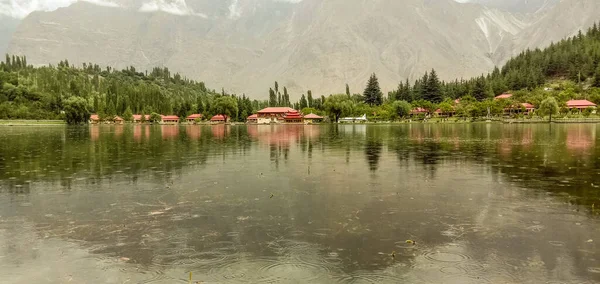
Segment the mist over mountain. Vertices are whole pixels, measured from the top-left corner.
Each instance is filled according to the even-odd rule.
[[[377,74],[384,89],[390,89],[406,78],[413,80],[434,67],[443,80],[484,74],[525,48],[542,47],[589,26],[600,16],[600,7],[595,0],[562,0],[498,1],[480,0],[476,3],[461,3],[451,0],[378,0],[372,1],[350,0],[209,0],[194,1],[174,0],[130,0],[124,1],[92,0],[76,2],[50,11],[35,11],[25,17],[11,38],[9,53],[28,55],[28,63],[46,64],[68,59],[72,63],[92,62],[122,68],[132,65],[139,69],[150,69],[155,66],[165,66],[188,77],[205,81],[209,87],[249,95],[256,98],[265,98],[274,80],[288,87],[294,98],[309,89],[321,95],[342,91],[347,82],[353,92],[360,92],[372,71]]]

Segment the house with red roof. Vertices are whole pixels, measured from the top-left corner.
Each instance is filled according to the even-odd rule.
[[[161,115],[161,123],[166,124],[180,123],[179,122],[179,117],[175,115]]]
[[[303,117],[298,111],[294,110],[291,111],[286,113],[284,117],[284,121],[287,123],[302,123],[303,121]]]
[[[499,95],[494,98],[495,100],[502,99],[507,99],[512,97],[513,95],[508,93],[504,93],[504,94]]]
[[[196,121],[197,118],[199,120],[203,118],[202,114],[192,114],[186,117],[186,119],[187,122],[192,122],[192,123]]]
[[[258,119],[258,115],[257,114],[254,114],[250,115],[247,119],[247,123],[257,123]]]
[[[419,107],[412,109],[410,113],[411,115],[428,114],[429,112],[429,111],[423,108]]]
[[[210,119],[211,123],[223,123],[227,122],[227,116],[225,115],[217,114],[219,115],[215,115]]]
[[[90,117],[89,123],[90,122],[92,124],[98,124],[100,122],[99,115],[97,114],[92,114]]]
[[[115,124],[122,124],[124,123],[124,119],[118,116],[115,116],[113,120]]]
[[[142,115],[138,114],[134,114],[133,117],[133,122],[136,123],[141,123],[142,121]],[[150,119],[150,115],[144,115],[144,121],[149,121]]]
[[[593,103],[587,100],[570,100],[566,102],[567,108],[572,109],[579,109],[580,111],[591,107],[596,107],[596,104]]]
[[[293,111],[297,111],[292,108],[288,107],[268,107],[257,112],[257,123],[262,124],[276,123],[280,123],[285,122],[285,118],[286,114]]]
[[[304,123],[308,124],[317,123],[321,122],[323,119],[323,117],[312,113],[309,114],[304,116]]]

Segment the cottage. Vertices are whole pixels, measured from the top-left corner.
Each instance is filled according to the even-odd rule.
[[[304,123],[308,124],[317,123],[321,122],[323,119],[324,118],[315,114],[311,113],[312,114],[305,115],[304,118]]]
[[[141,123],[142,121],[142,115],[138,114],[134,114],[133,117],[133,122],[136,123]],[[150,119],[150,115],[144,115],[144,121],[149,121]]]
[[[425,115],[429,113],[430,112],[426,109],[419,107],[418,107],[414,109],[409,113],[412,115],[418,115],[422,114]]]
[[[572,109],[578,109],[581,111],[587,108],[594,107],[597,105],[587,100],[570,100],[566,102],[567,108]]]
[[[285,122],[288,123],[302,123],[303,121],[303,117],[298,111],[294,110],[285,114],[284,119]]]
[[[179,117],[175,115],[161,115],[161,122],[164,123],[171,123],[169,124],[175,123],[179,123]]]
[[[268,107],[257,112],[257,123],[263,124],[276,123],[281,123],[285,121],[286,114],[293,111],[297,111],[292,108],[288,107]]]
[[[186,117],[186,121],[189,122],[194,122],[198,119],[199,120],[203,117],[202,114],[193,114]]]
[[[257,114],[254,114],[250,115],[247,119],[247,123],[257,123],[258,121],[258,116]]]
[[[90,122],[92,124],[98,124],[100,122],[99,115],[97,114],[92,114],[90,117],[89,123]]]
[[[438,116],[450,117],[454,116],[456,112],[455,111],[453,106],[452,109],[452,110],[448,112],[443,112],[440,108],[433,112]]]
[[[219,114],[214,116],[210,119],[211,123],[223,123],[227,122],[227,117],[228,116]]]
[[[504,93],[504,94],[499,95],[494,98],[495,100],[502,99],[508,99],[512,97],[513,95],[508,93]]]
[[[114,119],[113,118],[115,124],[122,124],[124,123],[124,119],[118,116],[115,116]]]
[[[522,113],[526,115],[528,115],[534,112],[536,107],[529,103],[521,103],[519,104],[512,105],[510,106],[505,108],[504,110],[504,114],[508,116],[508,115]]]

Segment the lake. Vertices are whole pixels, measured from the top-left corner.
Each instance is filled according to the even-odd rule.
[[[591,283],[600,282],[600,167],[599,126],[594,124],[542,125],[460,124],[407,124],[403,125],[157,126],[148,125],[4,127],[0,129],[0,283],[189,283],[190,272],[194,283]]]

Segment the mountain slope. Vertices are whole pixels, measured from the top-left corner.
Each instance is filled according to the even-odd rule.
[[[50,12],[34,12],[22,21],[11,42],[8,52],[27,55],[29,62],[36,64],[55,63],[67,57],[71,63],[96,62],[121,68],[132,65],[139,69],[148,69],[157,65],[163,65],[192,78],[204,80],[210,86],[265,99],[269,87],[276,80],[287,86],[294,99],[310,88],[320,95],[338,92],[347,82],[353,92],[361,91],[370,73],[376,72],[384,89],[390,89],[406,78],[414,79],[433,67],[443,79],[474,76],[488,71],[525,47],[548,45],[548,38],[561,37],[585,25],[600,11],[595,4],[567,5],[578,0],[563,0],[557,7],[531,17],[490,8],[477,4],[463,4],[450,0],[371,0],[314,0],[292,1],[256,0],[200,0],[187,5],[185,1],[174,1],[176,6],[159,6],[166,1],[151,1],[127,0],[121,8],[103,7],[81,2]],[[571,24],[572,20],[560,16],[561,9],[572,9],[571,15],[582,13],[589,16],[578,17],[581,23]],[[564,27],[563,31],[550,36],[552,24]]]

